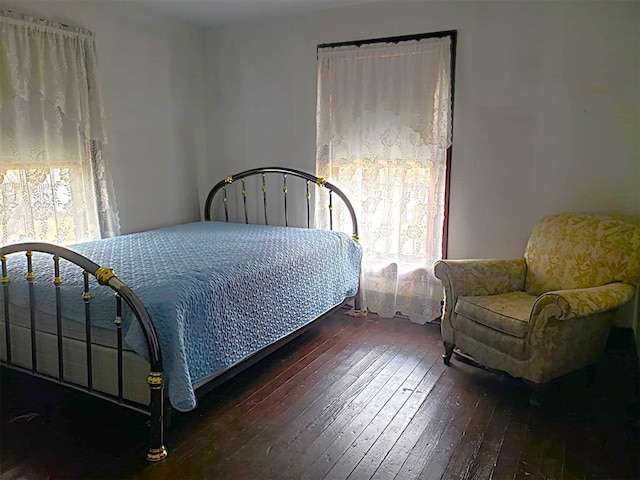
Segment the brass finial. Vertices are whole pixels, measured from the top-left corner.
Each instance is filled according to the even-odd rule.
[[[113,277],[117,276],[116,275],[113,269],[105,267],[102,267],[98,268],[95,275],[98,281],[101,285],[107,285],[109,280]]]

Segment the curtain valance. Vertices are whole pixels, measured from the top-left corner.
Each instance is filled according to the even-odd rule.
[[[41,103],[46,115],[52,114],[46,122],[55,121],[48,128],[68,128],[70,123],[75,125],[82,140],[95,140],[103,144],[107,141],[104,126],[104,117],[93,33],[82,28],[70,27],[51,21],[37,19],[14,12],[0,11],[0,42],[2,49],[0,68],[0,111],[3,117],[25,116],[24,105],[29,104],[30,114],[34,113],[32,103]],[[24,121],[9,119],[3,123],[3,141],[11,143],[20,141],[20,133],[10,126],[24,124]]]
[[[401,49],[397,43],[380,43],[318,49],[318,105],[324,106],[318,112],[318,124],[326,127],[318,130],[318,145],[325,145],[337,139],[367,112],[390,112],[416,133],[424,144],[447,149],[451,144],[451,133],[452,129],[450,88],[451,42],[450,37],[402,42]]]

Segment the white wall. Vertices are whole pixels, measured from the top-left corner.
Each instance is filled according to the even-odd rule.
[[[200,216],[198,197],[195,187],[197,159],[204,160],[204,153],[201,61],[203,57],[204,33],[202,29],[139,11],[134,6],[115,2],[27,1],[0,1],[1,8],[91,29],[96,35],[96,42],[105,109],[108,143],[104,148],[104,154],[113,177],[123,233],[197,220]]]
[[[466,2],[390,1],[381,3],[332,10],[292,18],[232,25],[207,31],[206,46],[207,157],[198,167],[201,196],[207,185],[242,169],[265,165],[287,165],[311,172],[315,171],[316,44],[456,29],[458,36],[453,162],[451,180],[449,252],[450,258],[521,256],[533,225],[545,214],[569,211],[595,211],[640,215],[640,157],[639,140],[640,70],[638,50],[640,38],[639,2]]]

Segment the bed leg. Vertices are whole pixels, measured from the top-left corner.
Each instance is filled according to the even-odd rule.
[[[359,289],[354,299],[354,307],[346,313],[348,315],[352,317],[366,317],[368,314],[368,309],[362,309],[362,295]]]
[[[162,460],[167,457],[167,451],[163,441],[164,431],[164,410],[163,405],[164,397],[163,393],[164,387],[164,382],[162,376],[162,372],[154,372],[152,371],[147,378],[147,382],[150,388],[151,398],[150,439],[149,448],[146,457],[147,461],[157,462]]]
[[[360,289],[359,289],[354,299],[354,306],[355,310],[360,311],[362,310],[362,293]]]

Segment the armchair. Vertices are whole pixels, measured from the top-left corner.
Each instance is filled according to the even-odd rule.
[[[445,348],[444,361],[448,366],[455,345],[481,364],[539,384],[596,362],[603,350],[617,308],[632,299],[640,276],[640,227],[608,216],[592,214],[563,214],[546,217],[533,229],[523,258],[504,260],[440,260],[435,265],[435,276],[443,282],[445,297],[441,328]]]

